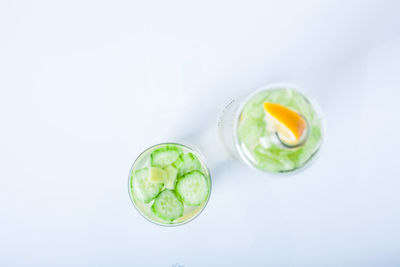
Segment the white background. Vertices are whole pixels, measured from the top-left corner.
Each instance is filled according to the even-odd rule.
[[[394,1],[139,1],[3,1],[0,7],[0,266],[7,266],[205,266],[400,266],[400,161],[399,157],[400,39],[400,1]],[[230,159],[223,151],[214,128],[219,113],[229,101],[269,83],[279,81],[296,83],[319,101],[327,120],[326,142],[318,160],[305,171],[290,177],[276,178],[248,169],[244,164]],[[127,184],[129,170],[137,155],[149,146],[160,142],[183,140],[195,143],[206,157],[212,173],[213,191],[208,206],[198,218],[184,226],[168,228],[150,224],[133,207],[128,195]]]

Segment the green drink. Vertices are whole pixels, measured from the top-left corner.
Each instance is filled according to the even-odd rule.
[[[189,221],[198,215],[205,207],[208,201],[211,190],[211,183],[209,171],[198,153],[186,146],[172,143],[165,143],[151,147],[142,153],[136,160],[132,167],[129,177],[129,192],[132,202],[141,214],[150,221],[160,225],[179,225]]]
[[[324,122],[315,103],[311,103],[309,99],[298,91],[291,85],[280,85],[276,84],[258,90],[241,102],[232,102],[225,110],[220,119],[219,125],[222,139],[228,150],[251,166],[263,171],[275,173],[291,172],[305,166],[313,158],[320,148],[323,138]]]

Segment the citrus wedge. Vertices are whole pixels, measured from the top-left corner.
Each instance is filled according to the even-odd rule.
[[[274,129],[278,134],[280,140],[287,145],[292,146],[296,146],[302,141],[307,129],[307,123],[301,115],[294,111],[279,104],[267,102],[264,102],[264,109],[266,112],[266,116],[267,124],[272,124]]]

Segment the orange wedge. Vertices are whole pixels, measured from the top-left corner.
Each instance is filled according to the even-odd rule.
[[[299,144],[303,138],[302,138],[305,133],[307,129],[307,123],[301,115],[294,111],[279,104],[267,102],[264,102],[264,108],[266,112],[266,116],[267,122],[272,123],[279,137],[285,144],[293,146]]]

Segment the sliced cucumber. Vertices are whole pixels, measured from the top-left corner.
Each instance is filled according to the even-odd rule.
[[[183,204],[176,194],[174,190],[166,189],[159,194],[155,200],[151,208],[154,214],[158,217],[166,221],[172,222],[174,220],[182,216],[184,211],[184,206]]]
[[[209,192],[209,187],[208,182],[206,176],[202,172],[195,170],[185,174],[177,180],[176,189],[177,192],[181,197],[186,205],[191,206],[197,206],[205,202],[208,196]]]
[[[167,178],[167,172],[162,169],[158,167],[150,167],[149,178],[151,182],[156,183],[165,183],[165,182]]]
[[[182,176],[183,175],[188,172],[196,170],[201,170],[201,164],[197,157],[194,154],[190,153],[186,153],[188,154],[183,154],[179,156],[179,157],[172,165],[176,168],[178,169],[178,177]]]
[[[175,182],[177,177],[178,171],[176,168],[170,165],[171,166],[168,166],[164,169],[167,174],[167,177],[165,183],[165,187],[169,189],[174,189],[175,187]]]
[[[163,183],[155,183],[150,181],[149,176],[149,170],[148,168],[144,168],[136,171],[133,178],[132,187],[133,193],[136,198],[141,201],[145,203],[148,203],[152,201],[160,192],[164,185]]]
[[[150,162],[151,166],[155,167],[159,167],[163,168],[166,167],[175,161],[182,153],[182,149],[176,146],[171,145],[167,145],[167,146],[157,149],[152,152],[150,156]]]

